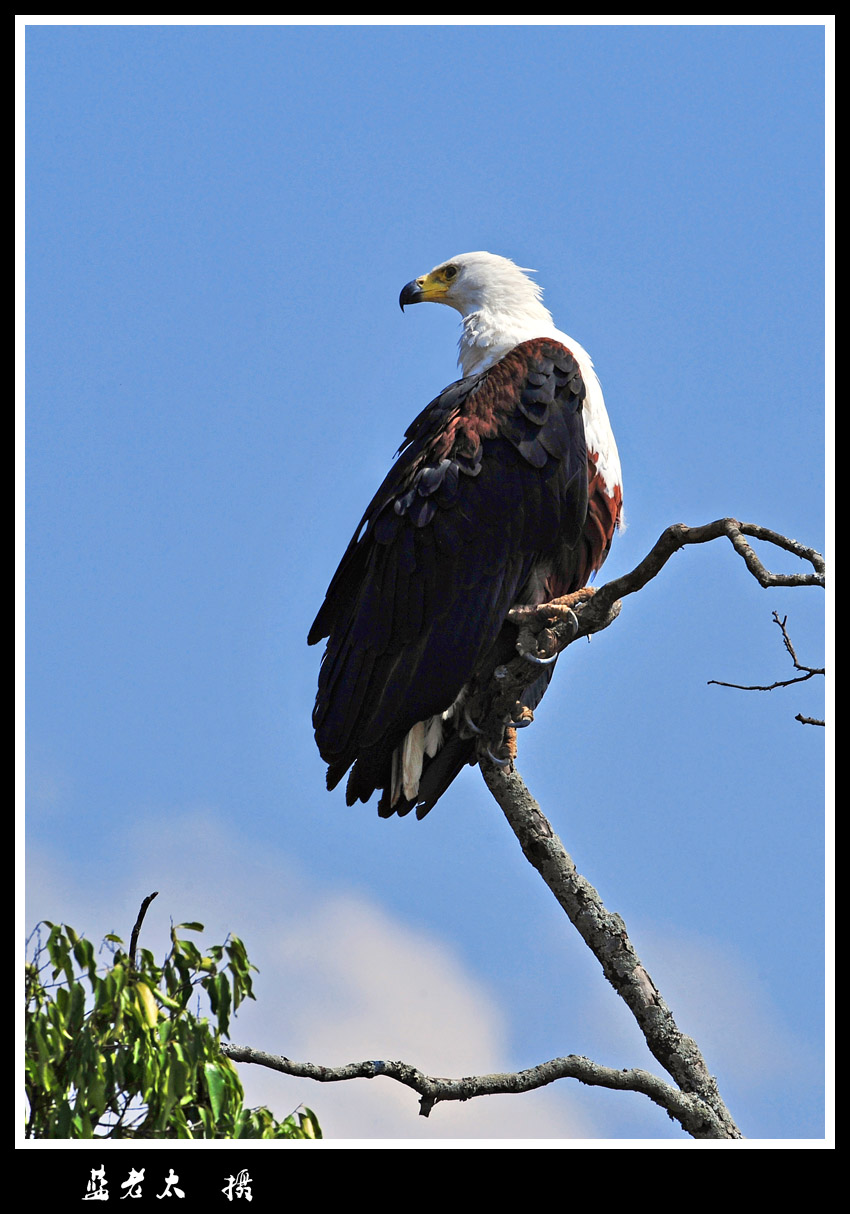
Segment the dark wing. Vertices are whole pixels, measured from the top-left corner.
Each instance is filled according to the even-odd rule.
[[[501,632],[507,612],[516,602],[543,601],[554,567],[560,568],[578,546],[587,515],[588,467],[581,408],[585,392],[577,362],[565,347],[549,339],[534,339],[515,348],[490,370],[452,384],[421,413],[407,432],[399,457],[366,511],[334,577],[307,639],[312,644],[328,636],[313,717],[318,747],[328,766],[328,788],[333,788],[353,763],[346,800],[367,800],[377,788],[388,788],[392,753],[414,725],[450,708],[467,681],[485,664]]]

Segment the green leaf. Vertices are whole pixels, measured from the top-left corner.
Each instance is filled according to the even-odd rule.
[[[159,1011],[156,1000],[150,988],[144,982],[138,981],[136,985],[137,996],[145,1019],[149,1027],[155,1027],[159,1018]]]
[[[167,1075],[167,1091],[169,1100],[176,1103],[183,1099],[186,1093],[189,1069],[182,1058],[175,1056],[170,1059]]]
[[[301,1118],[301,1127],[305,1132],[305,1137],[316,1139],[322,1139],[322,1134],[316,1114],[310,1109],[305,1106]]]
[[[209,1094],[213,1117],[217,1122],[221,1116],[227,1093],[227,1082],[224,1074],[217,1064],[209,1062],[204,1064],[204,1073]]]
[[[77,938],[73,944],[74,957],[81,968],[92,970],[95,968],[94,950],[90,940],[84,938]]]

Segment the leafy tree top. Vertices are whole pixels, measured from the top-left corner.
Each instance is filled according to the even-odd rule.
[[[33,1138],[181,1138],[310,1139],[322,1137],[316,1116],[306,1107],[279,1122],[268,1108],[246,1109],[244,1092],[235,1067],[221,1052],[221,1038],[229,1035],[231,1017],[246,998],[254,998],[249,960],[242,940],[234,936],[203,951],[181,932],[203,932],[203,925],[194,921],[171,927],[171,949],[161,965],[147,948],[136,959],[135,934],[127,952],[120,937],[108,934],[104,942],[111,955],[108,965],[98,965],[93,944],[70,927],[43,921],[32,934],[32,955],[26,964],[26,1093],[29,1107],[26,1134]]]

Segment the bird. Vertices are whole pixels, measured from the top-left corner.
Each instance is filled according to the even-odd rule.
[[[313,715],[314,734],[332,791],[347,773],[346,803],[367,802],[379,791],[378,815],[427,815],[465,766],[479,758],[479,730],[465,707],[471,691],[516,653],[518,630],[506,617],[515,606],[542,604],[585,587],[606,558],[616,529],[622,525],[623,496],[620,460],[596,372],[585,349],[556,327],[533,274],[506,257],[480,251],[457,255],[404,285],[399,297],[400,307],[432,301],[454,309],[462,316],[458,363],[462,377],[444,389],[408,426],[392,467],[364,513],[332,579],[307,637],[310,645],[326,639]],[[547,688],[553,670],[531,665],[525,702],[533,709]]]

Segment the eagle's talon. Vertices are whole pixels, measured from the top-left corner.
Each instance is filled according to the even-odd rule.
[[[468,728],[475,734],[480,736],[484,731],[476,725],[469,716],[468,710],[464,709],[464,719]]]
[[[562,620],[566,620],[569,622],[572,634],[571,639],[574,639],[579,630],[579,621],[575,612],[570,608],[566,608],[564,613],[561,617]]]
[[[510,765],[511,761],[510,759],[500,759],[493,755],[489,748],[485,748],[485,752],[487,756],[497,767],[504,768]]]
[[[540,665],[549,665],[555,662],[559,654],[555,654],[550,657],[545,658],[541,658],[526,652],[522,652],[521,656],[530,662]]]

